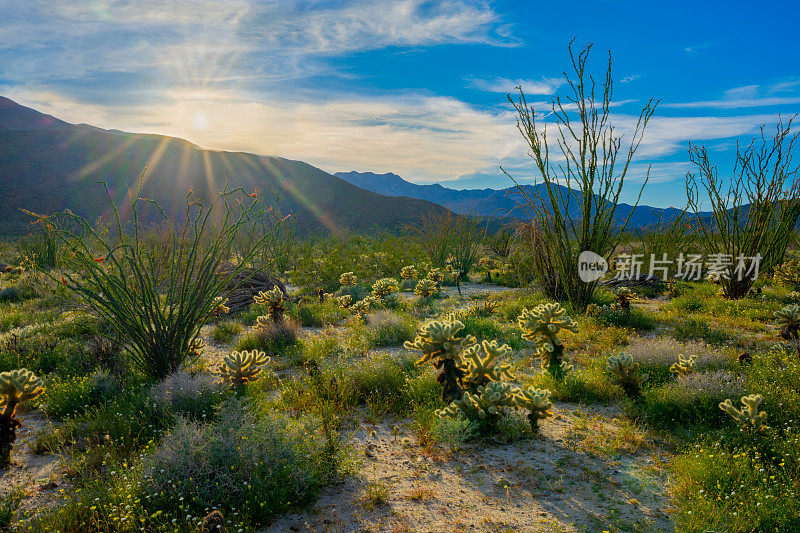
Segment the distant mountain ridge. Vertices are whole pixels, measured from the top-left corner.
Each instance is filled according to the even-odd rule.
[[[430,201],[462,214],[470,210],[482,216],[500,217],[527,218],[524,210],[520,208],[522,196],[516,187],[501,189],[476,189],[460,190],[447,188],[439,184],[419,185],[407,181],[393,173],[378,174],[370,172],[336,172],[335,175],[361,188],[389,196],[416,198]],[[621,202],[614,213],[619,225],[630,215],[629,228],[641,228],[656,223],[659,217],[663,217],[667,220],[678,215],[682,210],[674,208],[657,208],[641,205],[635,207]],[[572,190],[574,204],[571,200],[571,217],[579,216],[580,194]],[[566,194],[568,188],[559,185]],[[540,184],[535,187],[545,187]],[[530,188],[534,186],[524,186]]]
[[[304,162],[240,152],[205,150],[183,139],[151,134],[137,134],[99,128],[83,124],[74,125],[0,97],[0,239],[29,232],[30,218],[21,209],[47,214],[69,208],[90,220],[110,215],[108,198],[100,182],[106,182],[113,197],[122,205],[129,189],[135,189],[141,177],[144,181],[142,196],[156,201],[169,213],[183,213],[187,191],[191,189],[203,197],[213,197],[228,183],[230,187],[241,187],[250,192],[261,187],[265,197],[279,196],[281,210],[294,214],[299,230],[306,232],[331,232],[362,231],[379,228],[396,230],[416,221],[423,212],[442,207],[420,199],[385,196],[360,188]]]

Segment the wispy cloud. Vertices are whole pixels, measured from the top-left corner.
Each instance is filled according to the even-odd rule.
[[[624,84],[632,82],[640,78],[641,78],[641,74],[631,74],[633,75],[628,75],[624,77],[619,81]]]
[[[521,87],[526,94],[535,95],[551,95],[555,93],[558,88],[565,84],[564,78],[544,78],[540,80],[512,79],[500,77],[490,78],[491,79],[479,78],[471,78],[468,80],[473,87],[483,91],[498,93],[508,93],[513,92],[517,86]]]
[[[684,52],[691,55],[699,52],[706,49],[710,48],[714,44],[706,42],[707,43],[700,43],[688,46],[683,49]]]
[[[800,104],[800,96],[771,96],[777,92],[784,92],[791,91],[800,86],[800,82],[789,81],[777,83],[765,86],[753,84],[732,88],[725,91],[720,99],[688,102],[668,103],[662,104],[663,107],[680,109],[703,108],[727,109],[793,105]]]

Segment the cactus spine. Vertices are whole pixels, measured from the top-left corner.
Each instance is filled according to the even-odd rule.
[[[16,439],[16,430],[23,425],[15,416],[16,407],[23,401],[35,399],[44,392],[42,381],[31,371],[24,368],[0,373],[0,469],[10,464],[10,456],[13,445]]]
[[[606,371],[612,375],[617,383],[622,387],[626,395],[630,398],[635,399],[641,397],[641,385],[648,380],[648,375],[639,373],[639,363],[633,361],[633,359],[629,354],[621,353],[617,355],[608,357],[607,362]]]
[[[452,401],[460,399],[462,395],[461,382],[464,376],[464,371],[459,367],[461,351],[466,347],[475,343],[476,339],[472,335],[458,336],[465,327],[461,321],[440,321],[434,320],[423,325],[419,330],[414,341],[406,341],[404,345],[406,349],[419,351],[423,354],[415,364],[422,365],[429,361],[440,371],[437,380],[443,387],[442,398],[446,401]]]
[[[283,303],[284,299],[284,295],[280,288],[276,286],[270,291],[261,291],[254,297],[254,301],[258,304],[266,304],[268,307],[269,316],[274,323],[282,322],[285,309]],[[262,317],[258,318],[259,323],[263,325]]]
[[[562,359],[564,347],[556,335],[562,330],[577,333],[577,324],[566,314],[566,310],[557,303],[547,303],[538,306],[532,310],[524,309],[518,319],[518,325],[523,331],[522,335],[524,339],[538,344],[537,356],[542,358],[542,367],[559,380],[562,376],[573,367]]]
[[[257,380],[262,371],[262,367],[268,363],[272,359],[265,352],[256,350],[251,351],[233,352],[223,358],[223,362],[220,366],[220,372],[221,376],[235,385],[242,386],[251,381]]]
[[[744,396],[740,399],[744,407],[741,411],[735,407],[729,398],[719,404],[720,409],[728,414],[742,425],[743,429],[752,432],[760,432],[766,426],[766,413],[758,410],[764,398],[759,394],[752,394],[754,395]]]
[[[530,387],[526,389],[518,389],[514,395],[514,403],[516,407],[529,411],[527,416],[533,432],[537,433],[539,429],[538,421],[553,416],[549,409],[553,406],[550,400],[551,391],[549,390]]]
[[[507,356],[513,350],[507,345],[498,345],[497,340],[483,341],[480,345],[475,344],[463,350],[460,356],[462,369],[465,373],[464,382],[467,388],[474,392],[492,382],[515,379],[509,364],[495,361],[498,357]],[[485,356],[481,357],[481,347]]]

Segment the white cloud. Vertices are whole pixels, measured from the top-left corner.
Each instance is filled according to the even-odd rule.
[[[562,86],[566,81],[562,78],[543,78],[540,80],[512,79],[498,77],[489,79],[475,78],[469,80],[472,86],[483,91],[499,93],[514,93],[516,87],[520,86],[526,94],[533,95],[551,95],[555,93],[558,88]]]

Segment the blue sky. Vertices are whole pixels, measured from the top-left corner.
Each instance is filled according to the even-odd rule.
[[[624,132],[649,97],[662,99],[631,173],[624,199],[632,200],[648,163],[654,167],[642,201],[660,207],[683,205],[688,141],[709,145],[723,173],[729,168],[737,139],[749,139],[761,125],[800,111],[800,48],[794,35],[800,9],[795,2],[635,2],[608,0],[563,2],[441,0],[329,1],[173,0],[102,0],[78,2],[0,0],[0,95],[68,120],[130,131],[159,133],[184,137],[206,148],[246,151],[303,160],[327,170],[391,171],[417,183],[439,182],[455,188],[506,187],[511,183],[498,169],[501,164],[521,180],[536,177],[518,133],[505,94],[521,83],[538,110],[545,111],[551,97],[564,91],[562,71],[568,67],[567,42],[595,43],[591,70],[601,77],[607,49],[614,57],[615,99],[614,122]]]

